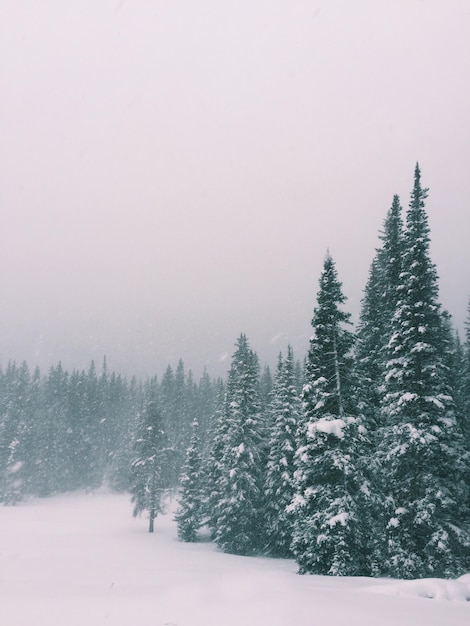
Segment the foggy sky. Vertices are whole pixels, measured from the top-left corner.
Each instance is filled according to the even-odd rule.
[[[470,99],[470,3],[466,0],[288,0],[69,0],[0,0],[0,268],[0,363],[4,367],[10,358],[47,368],[61,360],[68,369],[84,367],[106,354],[110,369],[141,376],[160,374],[168,363],[174,366],[180,356],[198,377],[205,364],[212,376],[226,373],[237,336],[244,331],[262,360],[274,364],[277,353],[291,343],[300,359],[306,352],[320,273],[327,247],[335,260],[355,321],[381,225],[396,192],[407,208],[416,160],[421,164],[423,186],[430,186],[428,209],[432,241],[431,253],[440,277],[440,298],[461,330],[469,297]]]

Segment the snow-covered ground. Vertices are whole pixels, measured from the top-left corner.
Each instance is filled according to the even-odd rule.
[[[15,507],[0,507],[0,626],[96,626],[106,624],[117,626],[342,626],[469,626],[470,620],[470,580],[469,576],[458,581],[396,581],[295,575],[295,562],[285,560],[231,556],[221,553],[210,543],[186,544],[178,542],[171,514],[157,518],[155,535],[147,534],[147,520],[131,518],[131,505],[127,496],[103,494],[75,495],[34,501]]]

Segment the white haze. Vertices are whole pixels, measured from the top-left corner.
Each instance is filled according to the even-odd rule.
[[[420,160],[423,184],[431,187],[428,205],[434,258],[441,278],[441,300],[462,329],[469,292],[468,200],[470,196],[470,135],[469,128],[470,6],[467,0],[260,1],[52,0],[0,0],[0,198],[2,219],[0,225],[0,360],[3,366],[10,357],[46,367],[60,360],[68,367],[83,367],[107,353],[110,367],[131,374],[150,375],[180,358],[198,374],[206,364],[213,375],[225,373],[236,337],[244,331],[263,360],[271,361],[290,342],[300,358],[306,350],[322,261],[328,247],[334,257],[355,320],[380,227],[395,192],[407,207],[415,162]]]

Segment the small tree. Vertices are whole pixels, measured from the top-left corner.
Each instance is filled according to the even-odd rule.
[[[170,480],[169,470],[172,453],[172,449],[168,445],[167,437],[163,427],[161,412],[156,401],[152,399],[147,404],[143,415],[141,436],[136,440],[136,447],[137,457],[132,464],[133,471],[131,492],[134,505],[133,515],[137,516],[146,510],[149,514],[149,533],[154,532],[154,521],[157,515],[164,512],[164,495],[169,486]]]

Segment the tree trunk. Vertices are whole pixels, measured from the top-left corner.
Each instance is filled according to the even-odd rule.
[[[154,531],[154,525],[155,513],[155,509],[151,509],[149,513],[149,533],[153,533]]]

